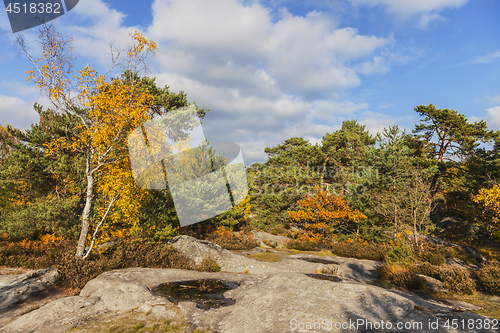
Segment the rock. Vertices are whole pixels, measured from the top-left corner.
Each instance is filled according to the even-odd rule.
[[[467,252],[479,263],[479,267],[484,266],[489,264],[489,262],[478,250],[473,247],[464,245],[456,244],[436,237],[425,235],[421,235],[420,238],[426,242],[438,246],[459,247]]]
[[[299,272],[312,274],[323,269],[334,268],[329,265],[302,260],[299,255],[290,257],[274,263],[266,262],[249,258],[241,254],[232,252],[224,249],[218,245],[188,236],[177,236],[168,243],[181,252],[197,264],[205,257],[210,257],[216,261],[220,267],[220,270],[226,272],[233,272],[255,274],[260,274],[272,272]],[[347,273],[343,274],[343,268],[337,267],[340,275],[348,279],[359,280],[359,272],[356,273],[348,267],[355,267],[363,271],[363,265],[355,264],[351,262],[349,265],[345,265]],[[371,280],[375,280],[376,276],[371,271]],[[254,252],[264,253],[258,250]]]
[[[466,251],[478,262],[481,267],[483,266],[487,266],[489,263],[489,261],[476,249],[474,247],[462,245],[462,248]]]
[[[363,283],[372,282],[378,279],[377,268],[384,263],[383,262],[350,258],[337,257],[333,256],[321,256],[302,254],[298,254],[294,255],[290,255],[289,258],[295,258],[301,260],[305,260],[309,262],[323,263],[325,265],[318,265],[318,271],[325,267],[337,267],[339,271],[339,274],[344,280]],[[325,264],[329,262],[331,264]]]
[[[444,286],[443,282],[434,278],[425,275],[419,274],[414,275],[420,280],[423,286],[423,288],[428,290],[433,293],[444,293],[448,291]]]
[[[151,311],[151,314],[157,317],[158,318],[171,318],[176,316],[176,315],[175,311],[169,310],[168,310],[163,306],[154,306]]]
[[[13,304],[27,299],[33,295],[42,291],[54,285],[58,278],[59,274],[56,269],[44,269],[33,271],[20,275],[15,279],[8,282],[0,286],[0,310],[4,309]]]
[[[451,304],[453,310],[456,311],[462,312],[471,311],[477,311],[482,310],[482,308],[476,305],[461,301],[451,300],[447,301]]]
[[[378,263],[330,256],[296,255],[278,262],[261,262],[225,250],[214,244],[183,236],[175,239],[172,244],[195,260],[210,255],[227,271],[213,273],[174,269],[131,268],[106,272],[88,282],[79,295],[54,301],[17,319],[0,329],[0,333],[23,332],[64,332],[83,323],[101,321],[117,313],[138,312],[160,319],[171,318],[182,312],[192,325],[189,329],[210,328],[221,333],[250,333],[258,332],[277,333],[294,331],[299,332],[311,332],[328,330],[340,332],[348,330],[335,329],[335,325],[347,325],[350,332],[399,332],[403,330],[370,330],[366,323],[409,322],[413,327],[403,332],[425,332],[428,326],[413,326],[420,323],[426,325],[431,321],[441,320],[440,328],[432,332],[448,332],[442,326],[446,318],[461,320],[483,320],[487,317],[468,312],[473,309],[466,303],[447,302],[419,296],[409,291],[382,288],[369,283],[372,277],[371,272]],[[220,296],[229,302],[215,306],[202,306],[195,300],[175,299],[174,295],[164,295],[160,293],[160,285],[171,282],[181,282],[208,279],[221,281],[231,287]],[[320,267],[341,267],[349,278],[330,278],[323,274],[310,274]],[[241,274],[241,268],[253,269],[254,274]],[[314,324],[323,326],[320,330],[312,328]],[[480,332],[494,332],[494,330],[483,330]],[[427,281],[433,281],[426,277],[421,277]]]
[[[147,304],[143,304],[136,309],[138,312],[147,313],[151,311],[153,307],[151,305]]]
[[[466,263],[459,259],[450,258],[446,258],[446,265],[452,266],[452,267],[464,269],[469,270],[470,268]]]
[[[261,243],[259,244],[263,247],[269,247],[269,243],[274,245],[274,247],[279,248],[285,248],[287,243],[292,240],[291,238],[283,236],[275,235],[270,234],[270,233],[258,231],[252,231],[253,237]],[[268,244],[265,243],[267,242]]]
[[[80,296],[85,297],[98,297],[105,307],[109,310],[123,312],[130,311],[138,307],[138,305],[145,306],[152,306],[158,304],[162,304],[169,303],[162,297],[157,297],[152,294],[147,286],[137,283],[131,283],[125,280],[113,279],[101,279],[97,278],[87,283],[80,293]]]
[[[226,261],[232,259],[235,255],[231,252],[222,248],[222,247],[209,241],[199,240],[191,236],[181,235],[182,236],[177,236],[171,239],[167,242],[167,245],[171,245],[175,248],[189,257],[196,264],[200,264],[203,259],[207,257],[210,257],[218,262]]]
[[[81,321],[97,315],[105,311],[98,297],[85,297],[73,296],[60,299],[52,302],[19,318],[0,329],[0,332],[10,333],[17,332],[57,333],[64,332],[73,327]]]
[[[275,263],[271,263],[252,259],[238,253],[234,253],[224,249],[218,245],[210,242],[201,240],[188,236],[183,235],[175,237],[168,243],[181,252],[198,265],[204,257],[210,257],[216,261],[220,267],[221,271],[230,272],[237,272],[241,273],[246,272],[252,274],[259,274],[271,272],[294,272],[298,271],[308,273],[314,273],[318,268],[320,269],[324,266],[295,259],[286,259]]]
[[[176,312],[163,307],[170,302],[163,296],[155,295],[155,286],[168,282],[204,279],[216,279],[230,282],[237,286],[222,295],[234,301],[231,305],[205,309],[190,301],[179,301],[178,306],[193,326],[203,328],[210,327],[221,333],[288,332],[291,328],[316,322],[327,323],[329,327],[338,323],[359,323],[360,318],[364,322],[349,331],[356,332],[366,332],[365,321],[380,323],[381,320],[393,322],[427,323],[439,316],[443,318],[485,319],[486,317],[466,312],[456,312],[454,305],[437,304],[409,292],[401,293],[368,284],[361,284],[342,281],[338,282],[312,278],[302,273],[290,272],[274,272],[266,274],[252,275],[229,273],[210,273],[171,269],[156,269],[134,268],[107,272],[89,282],[86,293],[53,302],[24,316],[2,328],[0,332],[62,332],[84,321],[101,320],[110,310],[101,296],[107,293],[104,289],[120,288],[125,297],[132,299],[147,299],[143,296],[149,292],[149,303],[145,306],[138,304],[137,311],[151,310],[150,315],[160,318],[174,317]],[[421,329],[409,329],[404,332],[422,332]],[[93,296],[84,296],[91,289]],[[444,328],[435,332],[445,332]]]
[[[440,235],[452,235],[471,238],[478,240],[486,240],[490,239],[490,235],[488,231],[482,226],[473,224],[456,217],[448,216],[436,215],[431,217],[431,218],[441,230],[440,231]]]

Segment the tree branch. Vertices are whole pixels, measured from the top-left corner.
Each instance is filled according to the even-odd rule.
[[[92,251],[93,245],[94,245],[96,236],[98,231],[100,227],[103,223],[108,214],[110,209],[112,205],[117,199],[115,198],[113,198],[110,202],[104,215],[98,225],[97,225],[92,237],[92,240],[88,251],[83,257],[84,260],[89,256]]]

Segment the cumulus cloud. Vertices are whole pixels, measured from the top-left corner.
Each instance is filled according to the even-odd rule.
[[[330,124],[339,122],[346,117],[354,114],[361,110],[368,109],[368,103],[356,103],[349,101],[318,100],[311,103],[308,116],[311,121],[319,121]]]
[[[264,152],[264,148],[273,146],[293,136],[302,137],[314,143],[319,142],[326,133],[338,130],[343,120],[356,118],[358,113],[368,108],[368,103],[356,103],[349,101],[318,100],[310,101],[299,98],[293,95],[282,94],[279,98],[271,99],[266,97],[252,96],[243,97],[236,93],[234,89],[216,87],[176,75],[166,74],[157,74],[157,82],[161,85],[167,83],[187,92],[189,100],[195,100],[200,107],[211,108],[203,122],[204,133],[209,141],[228,141],[238,143],[243,150],[246,162],[264,161],[268,158]]]
[[[382,74],[386,73],[389,69],[386,65],[386,61],[384,58],[380,57],[376,56],[378,57],[374,57],[373,61],[366,61],[355,66],[355,71],[358,73],[366,75],[375,74]]]
[[[30,125],[39,121],[38,115],[33,107],[34,101],[28,102],[18,97],[13,97],[0,94],[0,121],[7,121],[7,123],[17,128],[22,129],[26,129],[30,127]]]
[[[489,128],[497,130],[500,130],[500,106],[494,106],[494,107],[487,109],[486,110],[488,114],[485,118]]]
[[[206,83],[228,86],[233,86],[237,83],[248,92],[268,91],[271,95],[277,92],[283,92],[311,96],[322,94],[333,94],[343,89],[359,85],[360,81],[354,70],[346,64],[371,55],[374,51],[387,43],[387,38],[360,35],[356,29],[348,28],[337,29],[335,20],[324,13],[314,11],[309,13],[305,17],[295,16],[282,9],[282,18],[273,23],[268,9],[257,3],[246,6],[235,0],[215,0],[210,2],[198,0],[188,2],[177,0],[170,1],[156,0],[153,5],[153,23],[148,30],[149,35],[160,42],[162,55],[159,59],[162,70],[173,72]]]
[[[123,26],[123,20],[125,15],[111,8],[101,0],[86,0],[79,2],[77,6],[71,11],[71,15],[65,15],[58,19],[57,24],[64,25],[64,31],[69,33],[74,39],[74,43],[75,51],[78,56],[99,61],[99,65],[107,70],[111,64],[111,57],[110,42],[116,47],[122,47],[130,44],[130,39],[129,34],[135,30],[141,31],[139,27],[127,27]]]
[[[195,101],[200,107],[211,109],[204,121],[205,135],[211,141],[232,141],[240,145],[248,162],[265,160],[264,147],[273,146],[293,136],[299,136],[317,143],[325,133],[335,131],[346,118],[352,119],[368,109],[368,104],[340,98],[348,88],[358,86],[361,82],[359,75],[383,74],[387,71],[389,61],[381,50],[392,42],[392,37],[381,37],[361,34],[357,29],[339,26],[335,18],[323,12],[313,11],[304,16],[296,16],[283,9],[277,12],[257,2],[233,0],[155,0],[152,5],[153,20],[150,26],[142,28],[123,26],[124,15],[100,0],[86,0],[75,7],[71,15],[65,15],[57,21],[73,37],[76,55],[92,64],[96,62],[105,70],[110,63],[109,42],[115,42],[115,47],[129,45],[129,33],[137,29],[158,43],[159,51],[151,68],[159,86],[169,85],[172,91],[186,91],[190,101]],[[12,108],[21,110],[35,121],[37,116],[32,109],[32,104],[24,101],[32,99],[27,95],[24,99],[16,98],[7,101]]]
[[[358,121],[361,124],[366,125],[366,129],[370,132],[371,135],[375,135],[378,133],[383,133],[384,128],[388,128],[390,126],[394,125],[403,118],[398,119],[387,115],[370,111],[366,111],[362,113],[362,115]],[[402,131],[405,128],[401,128]]]
[[[157,57],[156,71],[152,74],[160,85],[168,84],[175,91],[187,91],[189,100],[195,100],[200,107],[211,109],[204,121],[205,134],[210,141],[234,141],[241,146],[247,159],[262,161],[266,159],[264,147],[272,146],[293,136],[299,136],[318,143],[322,136],[339,128],[342,121],[348,117],[355,118],[357,114],[368,108],[368,103],[340,100],[339,96],[346,89],[359,85],[361,81],[359,75],[383,74],[388,70],[388,61],[376,53],[392,41],[392,37],[385,38],[360,34],[356,29],[345,27],[339,28],[336,19],[322,12],[314,11],[304,16],[296,16],[281,8],[278,19],[271,10],[256,2],[244,4],[236,0],[191,1],[171,0],[156,0],[153,4],[153,24],[146,30],[147,36],[158,42],[160,51]]]

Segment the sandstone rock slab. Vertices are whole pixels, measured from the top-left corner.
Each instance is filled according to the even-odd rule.
[[[371,273],[378,263],[365,263],[345,258],[318,256],[295,257],[276,262],[260,262],[225,250],[214,244],[182,236],[172,243],[192,258],[201,260],[207,254],[215,258],[226,272],[212,273],[173,269],[132,268],[105,272],[87,283],[80,295],[57,300],[29,313],[0,329],[0,333],[21,332],[64,332],[84,320],[101,320],[107,315],[131,311],[142,312],[164,321],[180,310],[195,328],[211,328],[221,333],[243,333],[264,332],[268,333],[325,331],[325,324],[330,332],[426,332],[430,322],[439,321],[440,326],[431,332],[455,332],[443,327],[446,319],[469,320],[484,320],[488,318],[467,311],[466,304],[448,303],[430,298],[425,298],[408,291],[387,289],[370,284]],[[222,306],[201,307],[193,300],[171,300],[172,296],[160,294],[157,287],[168,282],[179,282],[212,279],[223,281],[235,286],[223,293],[223,298],[233,300]],[[327,267],[354,266],[346,273],[356,278],[328,279],[323,274],[309,274],[320,266]],[[410,325],[401,329],[374,329],[367,327],[368,323],[382,323]],[[253,269],[254,274],[240,274],[245,267]],[[485,329],[476,332],[497,332]],[[309,329],[311,325],[320,325]]]
[[[59,274],[56,269],[42,269],[40,270],[32,271],[18,276],[15,278],[0,286],[0,310],[4,309],[13,304],[27,299],[32,295],[41,291],[45,290],[53,285],[59,277]]]

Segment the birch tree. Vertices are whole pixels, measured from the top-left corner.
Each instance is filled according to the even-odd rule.
[[[33,81],[40,90],[50,101],[54,110],[67,118],[76,116],[79,120],[77,125],[68,129],[68,135],[53,140],[46,145],[46,154],[56,156],[65,150],[76,151],[85,157],[85,171],[86,182],[85,203],[82,215],[82,223],[77,247],[76,256],[85,260],[91,252],[99,231],[103,226],[119,219],[133,223],[137,220],[141,202],[147,199],[146,191],[136,186],[130,168],[130,163],[125,142],[129,133],[149,118],[149,105],[153,102],[153,97],[148,90],[141,87],[141,82],[133,79],[138,71],[144,69],[146,57],[158,50],[155,42],[146,39],[137,31],[131,34],[132,44],[124,55],[111,47],[112,66],[106,75],[101,75],[88,65],[73,75],[74,56],[71,39],[62,37],[51,25],[43,25],[40,29],[39,41],[42,51],[40,57],[36,58],[31,55],[22,35],[17,35],[18,44],[32,64],[27,72],[29,81]],[[130,75],[128,78],[116,79],[109,78],[110,73],[118,65],[125,67]],[[100,197],[96,205],[96,196]],[[92,237],[88,234],[93,229]],[[85,250],[89,241],[89,249]]]

